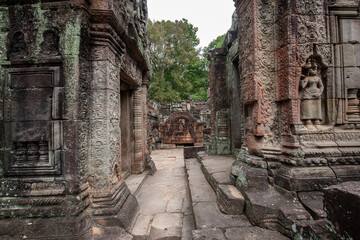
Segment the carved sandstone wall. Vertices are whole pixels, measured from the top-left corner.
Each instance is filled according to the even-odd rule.
[[[149,81],[149,64],[146,51],[147,46],[146,29],[147,14],[146,1],[94,0],[50,1],[5,1],[0,4],[0,107],[0,179],[1,189],[0,198],[1,206],[0,213],[1,237],[9,239],[27,237],[33,239],[89,239],[93,233],[102,233],[102,227],[115,225],[127,229],[137,208],[137,201],[130,193],[123,180],[123,174],[130,172],[140,172],[144,170],[146,161],[146,94]],[[122,151],[121,137],[129,136],[122,131],[123,112],[128,113],[135,123],[124,127],[134,130],[135,142],[126,147],[131,148],[130,153]],[[127,103],[130,110],[125,112],[121,107],[120,99]],[[127,167],[122,163],[131,162]]]
[[[208,133],[210,129],[210,108],[207,102],[201,101],[197,101],[185,100],[185,101],[162,104],[154,101],[148,101],[148,107],[149,111],[148,116],[148,142],[152,149],[164,147],[174,147],[178,144],[185,144],[203,145],[208,139]],[[181,129],[179,129],[179,124],[185,127],[184,137],[187,134],[183,141],[171,134],[168,130],[172,129],[172,132],[177,132],[179,136]],[[172,123],[174,119],[177,119],[177,123],[171,127]],[[194,130],[193,134],[189,133]]]

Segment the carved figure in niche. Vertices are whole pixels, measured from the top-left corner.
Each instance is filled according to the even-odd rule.
[[[53,55],[58,55],[59,51],[59,38],[57,34],[53,31],[52,30],[48,30],[43,33],[43,42],[41,45],[41,53],[42,53]]]
[[[11,44],[10,53],[14,54],[17,53],[24,53],[26,50],[26,44],[24,34],[21,32],[15,32],[12,38]]]
[[[349,122],[350,121],[360,121],[360,93],[359,89],[349,89],[348,92],[348,107],[347,112]]]
[[[300,94],[301,104],[300,108],[301,116],[301,120],[304,121],[305,126],[310,129],[316,129],[313,125],[320,125],[320,121],[322,120],[321,105],[321,96],[324,90],[324,86],[321,79],[318,75],[318,64],[315,58],[309,58],[304,68],[305,76],[300,81],[300,87],[301,91]]]

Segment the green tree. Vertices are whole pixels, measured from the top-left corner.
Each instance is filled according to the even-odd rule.
[[[189,65],[193,62],[198,60],[199,51],[197,51],[195,47],[199,44],[199,40],[196,35],[198,29],[191,24],[185,19],[173,22],[169,21],[157,21],[155,22],[149,21],[148,28],[148,33],[150,45],[150,54],[153,67],[153,71],[152,80],[149,91],[149,97],[158,101],[163,102],[178,101],[188,97],[187,94],[188,90],[192,88],[191,83],[184,76]]]
[[[226,35],[227,34],[222,34],[224,35],[219,36],[211,42],[210,43],[208,46],[203,49],[203,57],[206,58],[207,58],[207,56],[209,52],[210,51],[216,48],[221,48],[225,39]]]
[[[195,49],[199,42],[197,35],[198,29],[191,24],[185,19],[182,20],[173,22],[169,21],[149,21],[148,26],[149,47],[153,70],[152,79],[149,90],[149,98],[162,102],[180,101],[186,99],[191,95],[194,100],[198,99],[207,100],[207,91],[209,84],[209,78],[208,61],[205,55],[201,53],[200,49]],[[205,50],[209,51],[213,48],[218,47],[219,44],[214,44],[215,39]]]

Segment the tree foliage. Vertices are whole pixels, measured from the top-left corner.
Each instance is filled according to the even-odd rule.
[[[149,98],[162,102],[167,102],[178,101],[186,99],[190,96],[194,99],[201,99],[206,100],[207,96],[207,91],[209,84],[208,62],[196,47],[200,43],[197,34],[198,29],[191,24],[185,19],[173,21],[149,21],[148,26],[148,34],[150,45],[149,47],[153,71],[152,75],[152,79],[149,90]]]
[[[219,36],[211,42],[210,43],[207,47],[204,48],[203,53],[204,58],[207,58],[207,56],[209,52],[210,51],[217,48],[221,48],[225,39],[226,35],[227,34],[222,34],[224,35]]]

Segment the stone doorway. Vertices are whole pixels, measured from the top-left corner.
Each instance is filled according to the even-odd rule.
[[[128,177],[131,173],[131,165],[133,156],[132,151],[134,149],[133,120],[133,110],[132,91],[128,87],[121,85],[121,90],[120,95],[121,101],[120,106],[121,104],[121,119],[120,123],[121,135],[121,168],[123,177]]]

